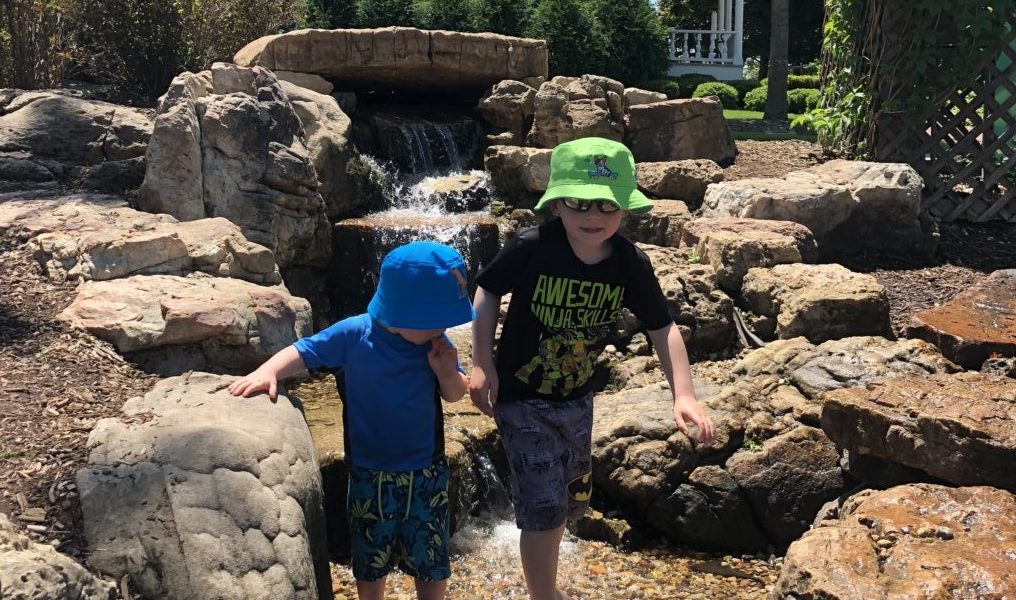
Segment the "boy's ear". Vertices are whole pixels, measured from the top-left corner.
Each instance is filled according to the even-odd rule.
[[[560,209],[559,206],[560,201],[555,199],[549,203],[548,210],[551,215],[555,217],[559,216]]]

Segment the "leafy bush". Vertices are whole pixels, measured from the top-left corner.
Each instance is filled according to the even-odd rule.
[[[355,27],[356,21],[356,0],[305,0],[306,23],[309,27],[329,29]]]
[[[818,89],[820,86],[820,77],[817,75],[799,75],[789,74],[787,88],[788,90],[799,89]],[[768,82],[768,78],[764,78],[760,82],[761,85],[766,86]]]
[[[788,99],[788,112],[796,114],[803,114],[817,107],[820,94],[819,90],[813,89],[798,88],[788,91],[787,97]]]
[[[297,0],[105,0],[101,2],[86,0],[65,0],[64,13],[72,39],[71,51],[74,58],[87,75],[101,82],[115,84],[123,90],[139,92],[151,100],[163,93],[171,79],[184,70],[201,70],[220,60],[230,61],[236,51],[254,39],[292,25],[298,17]]]
[[[521,37],[526,31],[531,19],[534,0],[487,0],[477,2],[476,13],[476,30],[481,31],[486,31]]]
[[[680,86],[678,82],[673,80],[665,80],[660,87],[656,90],[666,94],[669,99],[675,99],[680,98]]]
[[[716,81],[715,77],[710,75],[693,73],[681,75],[677,79],[680,86],[681,98],[690,98],[698,86],[704,83]]]
[[[417,3],[416,11],[421,27],[428,29],[456,31],[475,31],[475,26],[477,22],[476,5],[472,0],[431,0]]]
[[[417,26],[420,22],[412,0],[357,0],[356,13],[356,23],[358,27],[367,28],[394,26]]]
[[[548,47],[550,75],[579,75],[587,73],[602,73],[605,62],[608,39],[599,16],[593,14],[591,5],[583,0],[540,0],[535,9],[527,32],[528,36],[546,40]]]
[[[767,86],[761,86],[751,90],[745,94],[742,104],[745,110],[756,111],[764,111],[768,90]]]
[[[608,42],[603,74],[629,85],[642,86],[664,74],[668,66],[667,33],[657,13],[646,0],[597,0],[593,3],[595,8],[595,18],[602,23]]]
[[[756,79],[744,79],[740,80],[734,80],[723,82],[733,87],[737,90],[739,102],[743,102],[744,96],[750,91],[761,86],[760,82]]]
[[[60,47],[62,43],[61,15],[51,3],[34,0],[6,0],[0,4],[0,87],[15,87],[29,89],[52,87],[60,84],[66,64],[66,55]]]
[[[732,109],[737,107],[738,103],[738,93],[735,88],[725,83],[719,82],[708,82],[700,85],[696,88],[692,96],[694,98],[713,96],[718,97],[723,107],[727,109]]]

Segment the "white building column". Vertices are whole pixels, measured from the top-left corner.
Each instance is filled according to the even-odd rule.
[[[734,45],[732,58],[735,65],[743,65],[743,24],[744,0],[736,0],[736,7],[734,13]]]

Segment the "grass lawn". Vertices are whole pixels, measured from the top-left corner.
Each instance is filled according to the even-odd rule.
[[[794,130],[787,132],[749,131],[736,130],[732,133],[735,140],[755,140],[762,141],[798,139],[813,142],[817,139],[815,134],[811,132]],[[724,116],[726,120],[749,121],[762,120],[764,112],[743,110],[728,110],[724,109]],[[788,121],[792,121],[797,115],[791,113],[788,117]]]

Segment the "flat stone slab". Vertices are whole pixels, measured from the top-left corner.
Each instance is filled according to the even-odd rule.
[[[1016,497],[1007,491],[986,487],[952,488],[929,484],[912,484],[881,491],[867,490],[849,498],[839,510],[838,518],[823,521],[790,546],[772,596],[776,600],[819,598],[830,600],[890,600],[900,598],[927,600],[946,598],[1008,598],[1016,594]]]
[[[103,203],[80,202],[69,196],[66,203],[51,199],[27,200],[0,204],[0,221],[4,212],[12,216],[6,227],[19,239],[25,240],[52,280],[108,280],[139,274],[169,274],[182,276],[195,271],[264,284],[279,284],[281,280],[272,252],[266,248],[248,241],[237,226],[220,217],[180,223],[170,215],[158,215]],[[12,204],[9,210],[4,210],[7,204]]]
[[[698,98],[694,99],[681,99],[630,106],[628,112],[626,141],[637,162],[656,162],[693,159],[709,159],[721,166],[728,166],[733,162],[737,152],[733,137],[722,112],[722,106],[716,98]]]
[[[683,225],[692,218],[689,209],[685,201],[664,199],[654,200],[651,212],[641,215],[629,214],[623,220],[619,231],[625,237],[634,242],[670,247],[676,247],[679,242]]]
[[[225,390],[233,378],[197,372],[160,381],[145,395],[125,402],[122,419],[101,419],[88,438],[88,466],[77,473],[91,567],[118,578],[129,574],[132,587],[147,598],[234,599],[258,598],[314,600],[332,597],[325,543],[321,480],[310,436],[301,411],[282,393],[274,403],[264,394],[245,399],[233,397]]]
[[[864,387],[837,390],[825,393],[821,426],[838,445],[860,455],[874,456],[920,470],[957,485],[990,485],[1016,492],[1016,387],[1011,379],[974,372],[921,377],[907,376],[873,382]]]
[[[695,206],[701,203],[708,185],[723,181],[724,177],[723,170],[713,160],[699,159],[658,162],[644,162],[636,164],[638,185],[641,190],[657,198],[678,199]]]
[[[947,357],[969,369],[978,369],[988,359],[994,356],[1005,357],[1016,357],[1016,269],[996,271],[970,288],[958,294],[943,305],[921,311],[914,315],[904,335],[926,340],[938,346]]]
[[[126,353],[149,369],[161,374],[178,374],[191,369],[211,369],[221,372],[249,372],[278,351],[311,332],[311,310],[308,301],[290,295],[282,288],[270,288],[239,280],[195,274],[187,277],[161,275],[135,276],[111,281],[87,282],[81,285],[76,300],[58,316],[115,345],[119,352]]]
[[[259,38],[238,51],[233,61],[242,67],[259,65],[269,69],[312,73],[340,83],[343,89],[382,88],[421,90],[480,91],[506,79],[522,80],[529,77],[547,77],[548,59],[546,41],[513,37],[489,33],[464,33],[448,31],[431,31],[405,27],[388,27],[375,29],[340,29],[332,30],[308,29]]]
[[[500,145],[492,145],[487,148],[484,155],[484,169],[490,173],[496,199],[500,199],[513,206],[531,208],[547,186],[549,179],[550,156],[553,150],[547,149]]]
[[[838,264],[782,264],[769,268],[750,268],[743,280],[741,292],[744,303],[755,314],[773,320],[760,323],[755,332],[766,340],[773,336],[784,339],[803,336],[816,344],[831,339],[863,335],[891,335],[888,298],[884,287],[871,275],[855,273]]]

